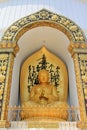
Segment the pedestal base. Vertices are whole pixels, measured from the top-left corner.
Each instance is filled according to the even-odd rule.
[[[30,123],[30,121],[12,121],[11,123],[11,127],[7,129],[12,130],[20,130],[18,129],[22,130],[26,130],[24,129],[29,130],[35,130],[33,129],[38,130],[82,130],[77,128],[77,126],[76,128],[77,122],[56,122],[58,121],[54,122],[50,121],[52,122],[43,122],[41,121],[37,122],[39,121],[33,122],[33,119]]]
[[[9,122],[5,120],[1,120],[0,123],[0,128],[9,128],[10,126],[10,122]]]
[[[57,119],[53,119],[55,120],[48,118],[50,119],[45,119],[47,118],[43,119],[39,118],[37,119],[33,118],[29,120],[28,123],[28,128],[59,128],[59,120]]]
[[[83,129],[87,129],[87,121],[83,121],[85,122],[81,121],[77,123],[77,127]]]

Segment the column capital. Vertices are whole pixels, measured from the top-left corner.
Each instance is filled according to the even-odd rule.
[[[19,50],[19,47],[16,42],[12,42],[0,41],[0,52],[10,52],[14,54],[15,56]]]
[[[72,56],[73,58],[74,53],[87,53],[87,43],[75,43],[71,42],[68,47],[68,49]]]

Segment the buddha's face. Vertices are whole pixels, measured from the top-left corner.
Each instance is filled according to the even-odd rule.
[[[39,73],[38,78],[40,83],[47,83],[49,80],[49,76],[47,71],[45,70],[41,70]]]

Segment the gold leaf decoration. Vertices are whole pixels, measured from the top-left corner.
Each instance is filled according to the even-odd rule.
[[[37,19],[35,15],[31,15],[29,18],[34,21]]]
[[[3,91],[3,89],[0,89],[0,95],[2,95]]]
[[[4,82],[5,76],[1,74],[0,75],[0,83]]]
[[[56,28],[60,30],[66,34],[66,29],[70,40],[74,42],[83,42],[87,41],[87,40],[83,32],[74,22],[67,18],[63,16],[59,15],[56,14],[49,11],[45,9],[44,9],[40,10],[40,11],[33,14],[25,17],[21,19],[20,19],[14,23],[13,24],[12,26],[8,28],[8,29],[4,34],[2,38],[2,40],[9,41],[18,41],[19,37],[20,39],[20,34],[21,34],[23,30],[23,33],[27,31],[27,26],[31,25],[30,29],[31,28],[33,28],[32,20],[34,23],[34,20],[37,27],[39,23],[40,27],[41,26],[45,25],[44,24],[48,26],[47,22],[49,22],[49,26],[51,26],[53,24],[54,28],[55,26],[55,21],[56,23]],[[40,23],[41,20],[43,20],[43,23]],[[52,23],[50,22],[54,21],[54,24]],[[37,24],[36,22],[37,20]]]
[[[16,26],[12,26],[11,29],[13,31],[17,31],[18,29],[18,27]]]
[[[82,78],[83,82],[87,83],[87,76],[86,75],[82,75]]]
[[[57,15],[53,15],[51,18],[52,21],[57,21],[58,20],[58,16]]]
[[[66,20],[63,24],[67,26],[68,25],[70,24],[70,21],[68,20]]]
[[[12,36],[4,36],[4,38],[2,39],[7,40],[11,40]]]
[[[7,60],[8,56],[8,54],[4,54],[0,55],[0,60]]]
[[[46,11],[42,11],[39,13],[39,17],[43,19],[48,18],[49,17],[49,13]]]
[[[68,28],[72,31],[76,31],[78,28],[78,27],[74,25]]]

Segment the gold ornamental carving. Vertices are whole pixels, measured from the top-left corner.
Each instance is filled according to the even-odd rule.
[[[40,10],[40,11],[33,14],[25,17],[12,24],[7,30],[4,34],[2,38],[2,41],[10,41],[14,42],[15,41],[17,42],[21,35],[30,29],[35,28],[33,27],[44,26],[49,26],[55,28],[56,28],[61,31],[65,33],[68,37],[71,40],[69,41],[77,42],[81,42],[79,43],[85,42],[87,41],[85,36],[83,32],[74,22],[69,19],[65,17],[51,12],[45,9],[44,9]]]
[[[81,123],[82,121],[82,123],[84,126],[85,127],[87,128],[87,127],[84,123],[87,122],[87,44],[83,43],[82,44],[78,43],[74,44],[76,43],[71,42],[68,48],[68,49],[72,56],[74,63],[75,72],[76,76],[76,80],[77,90],[79,105],[80,110],[80,114],[81,122],[79,123],[78,122],[78,127],[84,127],[79,124]]]
[[[8,53],[6,54],[2,54],[3,56],[3,60],[4,60],[3,64],[5,65],[1,66],[2,72],[1,70],[2,75],[6,76],[5,77],[4,82],[3,80],[1,84],[0,82],[0,89],[2,90],[3,88],[3,94],[1,90],[1,94],[3,95],[1,95],[0,96],[2,96],[2,100],[1,109],[1,120],[7,120],[8,110],[7,108],[9,103],[10,95],[11,80],[12,76],[12,72],[14,60],[14,55],[12,53]],[[1,53],[0,55],[1,57]]]
[[[4,53],[6,54],[0,54],[0,115],[1,115],[2,111],[3,102],[4,98],[4,95],[3,94],[5,89],[6,83],[7,72],[8,64],[9,54],[7,53],[8,54]],[[0,117],[1,117],[1,116],[0,116]]]
[[[68,49],[72,56],[75,54],[73,53],[87,53],[87,43],[75,43],[71,42],[68,47]]]
[[[79,60],[80,72],[82,85],[84,97],[85,108],[86,110],[86,116],[87,114],[87,54],[79,54],[78,56]]]
[[[81,78],[80,68],[79,61],[79,54],[77,53],[75,53],[73,57],[75,70],[76,78],[77,91],[79,104],[80,111],[80,115],[81,121],[86,121],[86,117],[87,119],[86,115],[85,106],[84,95],[83,90],[83,86]]]
[[[15,43],[11,42],[9,42],[3,41],[5,42],[1,42],[0,45],[0,51],[1,53],[4,52],[2,53],[7,52],[12,52],[15,56],[16,54],[19,50],[19,49],[18,45],[14,42]]]

